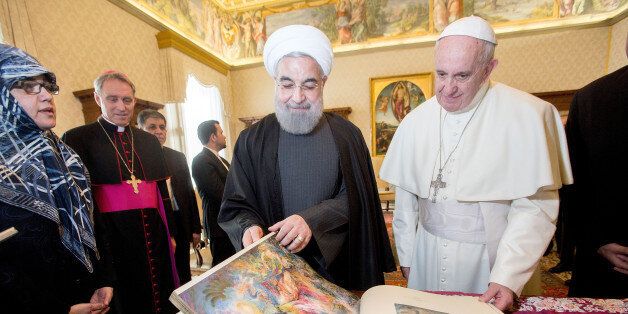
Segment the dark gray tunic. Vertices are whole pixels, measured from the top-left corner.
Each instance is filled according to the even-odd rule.
[[[306,221],[314,233],[321,233],[328,229],[330,223],[336,226],[348,224],[348,207],[346,190],[340,169],[340,160],[338,151],[329,125],[325,119],[321,119],[320,123],[311,133],[303,135],[293,135],[281,129],[278,145],[278,164],[281,181],[283,206],[285,217],[295,214],[301,215]],[[345,227],[337,236],[318,243],[314,246],[307,248],[313,256],[317,264],[319,272],[327,267],[327,261],[333,261],[338,254],[346,237],[347,231]],[[313,237],[311,241],[315,242]]]

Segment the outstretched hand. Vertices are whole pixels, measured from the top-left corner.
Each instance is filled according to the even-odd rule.
[[[610,243],[603,246],[598,249],[598,253],[603,256],[607,261],[613,265],[615,271],[628,275],[628,247],[620,245],[616,243]]]
[[[305,220],[299,215],[292,215],[275,224],[269,228],[269,231],[277,232],[276,239],[280,244],[288,249],[292,253],[296,253],[304,249],[311,239],[312,233],[310,228]]]
[[[70,309],[69,314],[83,314],[102,313],[106,313],[109,309],[110,308],[101,303],[80,303],[82,304],[77,304],[73,305]]]
[[[410,271],[410,267],[407,267],[401,266],[400,269],[404,278],[408,279],[409,277]]]
[[[494,300],[493,305],[502,311],[503,311],[509,308],[513,304],[514,300],[514,292],[508,288],[502,285],[492,282],[491,282],[486,292],[481,296],[479,298],[480,301],[488,303],[489,301]]]
[[[107,313],[110,309],[109,304],[112,298],[113,294],[113,287],[102,287],[102,288],[95,290],[90,300],[90,303],[86,303],[76,304],[71,307],[69,313],[74,314],[103,314]]]
[[[193,248],[196,248],[199,244],[201,240],[201,236],[200,233],[193,233],[192,236],[192,242]]]
[[[250,245],[263,237],[263,231],[260,226],[254,225],[245,230],[244,234],[242,239],[243,247],[246,247]]]

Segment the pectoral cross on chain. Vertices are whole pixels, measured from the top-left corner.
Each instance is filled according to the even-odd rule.
[[[133,173],[132,175],[131,173],[131,180],[126,180],[126,183],[132,186],[135,194],[139,194],[138,186],[142,181],[138,179],[137,180]]]
[[[434,188],[433,198],[432,199],[432,203],[435,203],[437,194],[440,188],[445,188],[447,184],[446,182],[442,181],[442,169],[439,169],[439,172],[436,180],[431,181],[431,185],[430,186]]]

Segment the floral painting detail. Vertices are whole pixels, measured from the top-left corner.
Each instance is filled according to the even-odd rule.
[[[183,312],[204,313],[356,313],[359,306],[358,298],[351,293],[327,281],[320,276],[300,257],[289,252],[278,244],[273,236],[267,236],[258,244],[234,259],[228,260],[175,291],[171,299]]]

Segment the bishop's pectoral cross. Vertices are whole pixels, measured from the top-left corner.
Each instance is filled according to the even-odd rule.
[[[447,184],[445,183],[447,182],[442,181],[442,169],[439,169],[439,172],[437,176],[436,180],[431,181],[431,185],[430,186],[434,188],[433,198],[432,199],[432,203],[435,203],[437,194],[440,188],[445,188]]]
[[[137,180],[133,173],[132,175],[131,173],[131,180],[126,180],[126,183],[132,186],[135,194],[139,194],[138,186],[142,181],[138,179]]]

